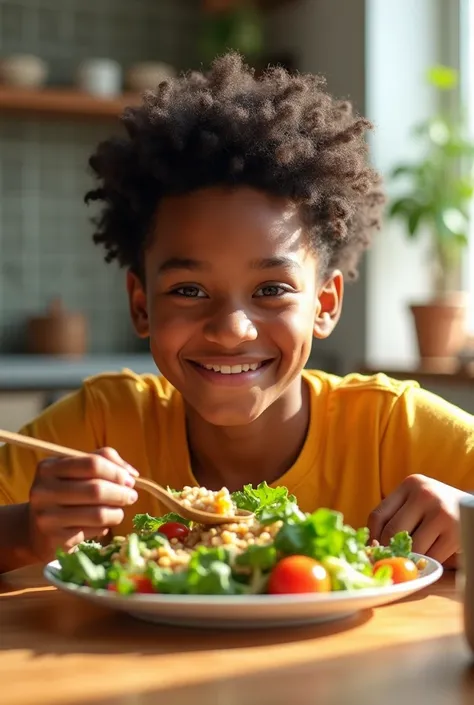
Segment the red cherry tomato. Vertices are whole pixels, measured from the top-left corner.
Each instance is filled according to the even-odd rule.
[[[306,556],[301,556],[295,555],[284,558],[275,566],[270,575],[268,586],[268,593],[273,594],[294,594],[322,592],[331,592],[331,582],[326,570],[322,564]]]
[[[177,540],[182,541],[189,535],[189,530],[187,526],[178,522],[167,522],[159,527],[158,532],[166,536],[170,540],[174,538],[179,539]]]
[[[392,579],[394,584],[406,582],[415,579],[419,577],[419,572],[417,567],[413,561],[409,559],[401,557],[393,557],[391,558],[381,559],[374,564],[373,569],[375,573],[380,567],[389,566],[392,570]]]
[[[149,594],[157,592],[153,587],[151,580],[145,576],[133,576],[132,579],[135,585],[136,592],[142,594]]]
[[[136,575],[134,576],[130,576],[130,580],[134,583],[135,591],[136,593],[145,594],[150,594],[158,592],[153,587],[151,580],[148,577],[140,575]],[[109,583],[106,590],[117,592],[117,587],[115,583]]]

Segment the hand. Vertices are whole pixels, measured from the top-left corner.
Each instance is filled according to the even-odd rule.
[[[29,525],[31,548],[38,559],[50,560],[58,547],[69,550],[82,541],[106,535],[109,529],[120,524],[124,517],[123,507],[133,504],[137,498],[137,493],[133,488],[137,471],[130,467],[114,449],[105,448],[90,456],[72,459],[68,458],[51,458],[39,463],[30,493],[29,510]]]
[[[398,532],[406,530],[411,534],[413,541],[413,551],[433,558],[442,563],[448,562],[452,568],[460,548],[459,525],[459,499],[466,494],[450,486],[419,474],[407,477],[396,490],[386,497],[371,513],[368,524],[372,540],[377,540],[383,545],[387,545],[391,537]]]

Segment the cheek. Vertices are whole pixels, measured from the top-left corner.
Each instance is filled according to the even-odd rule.
[[[176,314],[176,310],[172,315],[163,307],[157,305],[152,308],[150,318],[150,337],[153,351],[160,357],[172,355],[176,355],[186,344],[193,335],[195,331],[195,324],[192,323],[187,316]]]
[[[311,348],[313,335],[314,305],[304,305],[306,306],[291,307],[282,312],[273,319],[273,336],[275,341],[288,356],[299,357],[304,354]]]

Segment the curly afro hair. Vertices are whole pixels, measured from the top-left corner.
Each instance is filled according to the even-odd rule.
[[[237,53],[230,53],[215,60],[208,74],[194,72],[160,84],[156,90],[145,93],[141,106],[127,108],[121,118],[127,132],[125,138],[111,138],[101,143],[88,161],[100,185],[86,194],[86,201],[102,201],[102,210],[95,222],[94,242],[105,246],[107,262],[114,260],[138,273],[142,270],[142,259],[159,201],[169,195],[176,195],[211,186],[252,187],[274,195],[288,198],[299,204],[311,244],[318,252],[328,271],[339,267],[348,279],[356,279],[359,257],[370,244],[373,231],[379,228],[384,199],[379,176],[367,163],[366,131],[371,128],[371,122],[353,113],[351,103],[333,100],[326,92],[324,79],[311,75],[292,76],[282,68],[271,68],[257,78]]]

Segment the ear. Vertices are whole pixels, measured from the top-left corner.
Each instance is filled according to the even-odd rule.
[[[146,294],[143,285],[138,276],[129,270],[127,273],[127,281],[126,279],[130,313],[133,325],[138,336],[142,338],[149,338],[149,326]]]
[[[341,314],[344,289],[344,281],[342,273],[336,269],[318,292],[318,304],[316,310],[314,325],[314,337],[321,339],[326,339],[332,333],[338,322]]]

